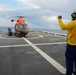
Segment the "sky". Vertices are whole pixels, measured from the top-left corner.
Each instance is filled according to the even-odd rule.
[[[65,24],[69,22],[71,20],[71,16],[72,12],[76,10],[76,0],[0,0],[0,26],[13,27],[14,27],[15,23],[16,22],[11,22],[11,18],[12,19],[16,20],[18,18],[15,16],[21,16],[19,15],[24,16],[30,17],[28,18],[24,18],[25,22],[28,24],[29,28],[40,28],[53,29],[57,29],[61,28],[59,26],[57,17],[60,15],[62,15],[63,19],[63,21]]]

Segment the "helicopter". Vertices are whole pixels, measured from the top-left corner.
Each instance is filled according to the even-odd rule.
[[[24,37],[28,34],[29,28],[28,30],[28,25],[26,24],[24,18],[23,20],[24,16],[15,16],[19,18],[16,20],[11,20],[11,22],[15,22],[14,21],[16,22],[14,29],[15,29],[15,35],[19,35]]]

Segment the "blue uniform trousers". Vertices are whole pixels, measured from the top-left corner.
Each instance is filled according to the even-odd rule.
[[[72,75],[72,72],[75,70],[76,73],[76,45],[71,45],[67,44],[66,53],[65,51],[66,63],[66,75]]]

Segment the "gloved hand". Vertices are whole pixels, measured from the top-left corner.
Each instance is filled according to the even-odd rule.
[[[62,16],[60,15],[59,14],[58,19],[62,19]]]

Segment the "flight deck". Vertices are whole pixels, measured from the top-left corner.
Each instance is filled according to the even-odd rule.
[[[0,32],[0,75],[61,75],[61,73],[65,73],[66,72],[65,63],[65,58],[66,42],[67,42],[66,35],[58,34],[49,32],[35,31],[31,31],[25,36],[27,37],[23,37],[15,36],[13,33],[13,36],[9,36],[8,37],[7,32]]]

